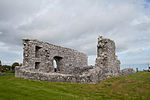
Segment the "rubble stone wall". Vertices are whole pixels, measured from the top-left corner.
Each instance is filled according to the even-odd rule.
[[[119,75],[120,67],[120,62],[115,54],[115,42],[109,39],[104,39],[103,37],[99,37],[98,39],[97,52],[97,56],[95,64],[96,67],[100,67],[102,70],[106,70],[105,74],[108,74],[110,76],[117,76]]]
[[[122,76],[132,74],[136,72],[132,69],[126,69],[120,70],[120,62],[115,54],[115,42],[109,39],[104,38],[100,36],[98,38],[97,53],[97,57],[95,61],[95,66],[88,66],[87,63],[87,57],[85,54],[72,49],[66,48],[59,46],[36,40],[27,39],[23,39],[24,49],[24,56],[23,63],[22,65],[15,68],[15,76],[20,78],[36,80],[54,82],[62,82],[83,83],[97,83],[102,81],[109,77],[114,76]],[[57,64],[57,68],[54,68],[54,64],[53,61],[55,60]]]
[[[46,73],[53,72],[55,71],[54,66],[54,60],[56,61],[57,65],[57,72],[65,74],[73,74],[75,69],[76,71],[78,68],[78,67],[82,68],[88,66],[87,63],[87,56],[83,53],[79,52],[76,50],[71,49],[58,46],[44,42],[36,40],[23,39],[24,48],[24,52],[23,67],[28,68],[32,70],[38,70],[38,71]]]

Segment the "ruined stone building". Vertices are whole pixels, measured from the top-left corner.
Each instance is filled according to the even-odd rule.
[[[98,39],[97,52],[97,57],[95,62],[95,66],[88,66],[88,62],[87,60],[88,58],[86,54],[82,53],[72,49],[54,45],[49,43],[36,40],[27,39],[23,39],[24,51],[24,55],[23,64],[20,66],[16,67],[15,74],[16,77],[20,77],[20,78],[37,80],[53,82],[62,82],[83,83],[97,83],[107,78],[107,77],[114,76],[128,75],[129,74],[134,73],[133,69],[128,69],[120,70],[120,62],[115,54],[115,44],[113,40],[102,38],[104,37],[99,37]],[[56,66],[54,66],[54,61],[56,62]]]

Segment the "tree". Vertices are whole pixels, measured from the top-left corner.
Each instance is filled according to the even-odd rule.
[[[20,65],[19,64],[18,62],[14,62],[12,65],[12,70],[15,70],[15,67]]]
[[[11,68],[11,66],[7,65],[3,65],[2,68],[2,72],[5,72],[10,70]]]
[[[0,66],[2,66],[1,59],[0,61]]]
[[[0,72],[2,72],[2,68],[1,59],[0,62]]]

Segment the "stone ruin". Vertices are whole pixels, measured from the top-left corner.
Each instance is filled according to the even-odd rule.
[[[97,83],[102,81],[109,77],[114,76],[119,76],[128,75],[134,73],[134,70],[129,68],[127,69],[120,70],[120,62],[115,54],[115,44],[113,40],[103,38],[101,35],[98,39],[97,52],[97,57],[95,62],[95,66],[88,66],[87,55],[76,50],[59,46],[36,40],[28,39],[23,39],[24,51],[24,55],[23,64],[20,66],[16,67],[15,72],[15,77],[20,77],[20,78],[36,80],[54,82],[61,82],[82,83]],[[56,62],[56,66],[54,66],[54,61]]]

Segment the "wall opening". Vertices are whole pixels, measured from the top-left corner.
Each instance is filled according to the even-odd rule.
[[[35,62],[35,69],[39,69],[40,67],[40,62]]]
[[[62,61],[62,57],[56,56],[53,58],[53,62],[54,72],[60,72],[61,70],[61,66],[63,65]]]
[[[35,46],[35,57],[39,57],[40,55],[40,49],[43,47]]]
[[[54,72],[57,72],[57,64],[55,59],[53,60]]]

